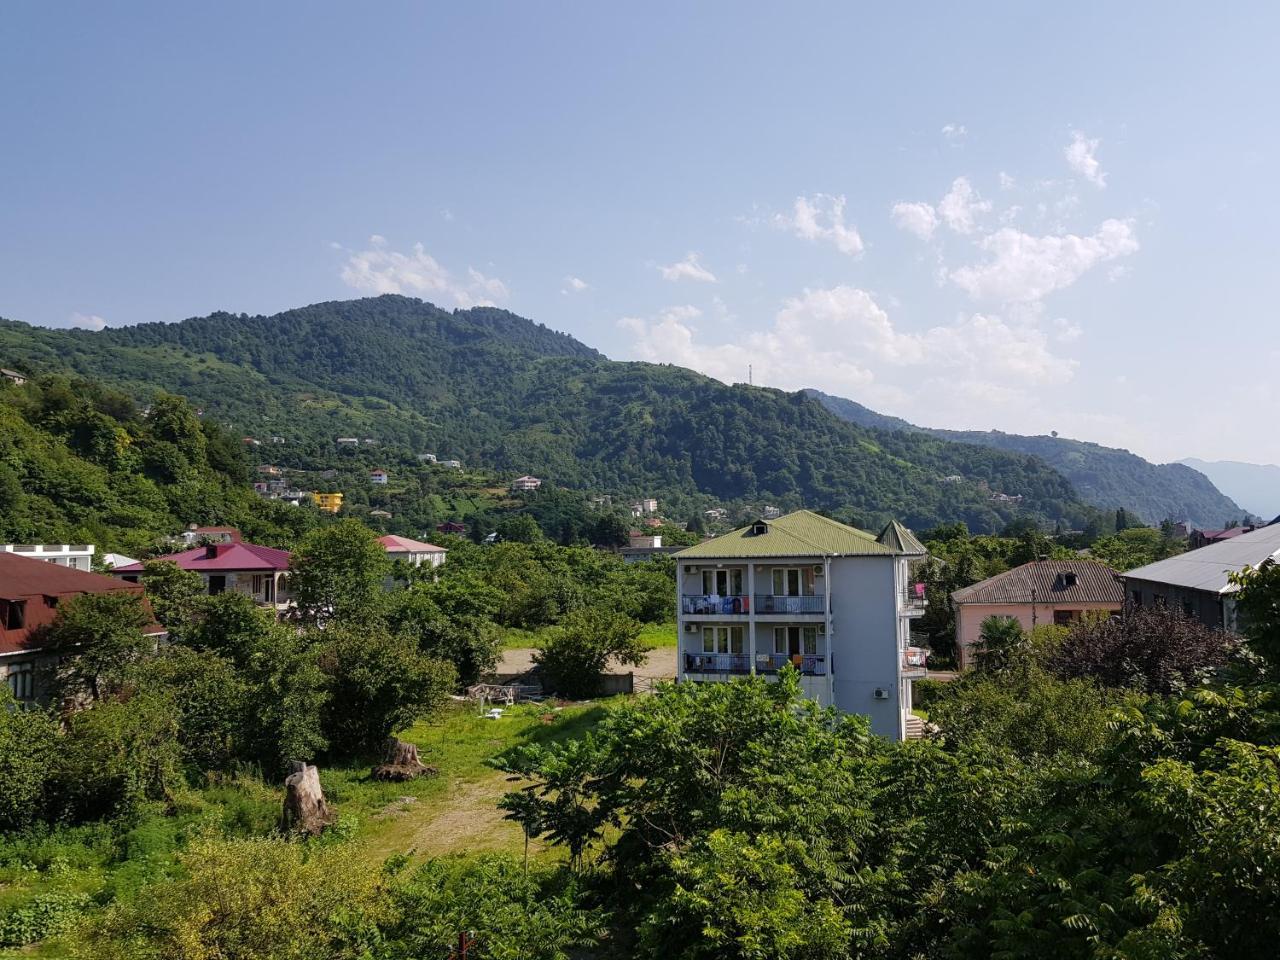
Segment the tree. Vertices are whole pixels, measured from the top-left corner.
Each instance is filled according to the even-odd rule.
[[[59,604],[57,615],[48,632],[48,646],[55,659],[53,685],[55,698],[72,699],[86,694],[97,701],[117,685],[128,666],[155,649],[155,639],[142,633],[151,618],[140,595],[130,591],[120,590],[79,595]]]
[[[1074,626],[1046,660],[1048,669],[1063,678],[1091,678],[1107,686],[1164,694],[1176,692],[1205,679],[1214,670],[1226,663],[1236,644],[1229,634],[1211,629],[1181,613],[1160,609],[1140,608],[1127,611],[1123,617],[1085,619]]]
[[[1248,646],[1266,662],[1272,671],[1280,672],[1280,563],[1267,563],[1256,569],[1248,568],[1231,577],[1231,581],[1237,588],[1234,599],[1241,628],[1248,639]]]
[[[553,628],[534,655],[534,662],[541,667],[550,688],[566,696],[580,698],[593,696],[599,691],[601,675],[611,660],[619,664],[640,665],[647,659],[647,649],[639,640],[641,625],[623,614],[602,608],[587,608],[568,613],[558,627]]]
[[[451,663],[456,671],[457,682],[463,687],[471,686],[496,665],[501,645],[501,632],[486,614],[496,606],[498,597],[476,577],[452,577],[438,581],[418,583],[390,597],[387,618],[391,631],[411,639],[414,646],[426,656]]]
[[[208,591],[203,578],[197,572],[184,570],[172,561],[145,560],[140,578],[157,619],[169,633],[171,641],[180,642],[190,636],[204,612]]]
[[[366,619],[377,611],[392,562],[372,531],[355,519],[344,519],[330,526],[317,529],[306,535],[291,561],[290,586],[300,613],[307,621],[319,623],[331,620]]]
[[[59,731],[55,719],[45,711],[37,709],[21,709],[4,686],[0,686],[0,830],[20,829],[47,815],[46,800],[59,750]]]
[[[318,640],[320,646],[319,665],[329,681],[324,716],[324,730],[330,749],[347,756],[380,747],[392,733],[405,729],[418,719],[439,707],[456,684],[456,673],[450,663],[424,655],[410,638],[388,633],[385,628],[339,624],[326,629]]]
[[[985,673],[997,673],[1010,668],[1026,647],[1026,638],[1019,621],[1015,617],[1001,616],[989,616],[980,623],[979,643],[974,648],[976,668]]]

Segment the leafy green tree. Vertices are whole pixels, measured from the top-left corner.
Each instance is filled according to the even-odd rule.
[[[391,561],[372,531],[355,519],[347,519],[307,533],[291,561],[290,586],[300,614],[308,621],[319,622],[335,619],[340,621],[366,618],[377,612],[386,580],[391,572]]]
[[[323,726],[330,749],[346,756],[378,748],[393,733],[404,729],[439,707],[456,685],[456,674],[451,663],[426,656],[412,640],[378,626],[358,628],[348,625],[333,625],[318,638],[320,668],[329,680]]]
[[[1234,598],[1242,630],[1247,637],[1249,648],[1266,662],[1271,671],[1280,673],[1280,564],[1268,563],[1256,569],[1248,568],[1230,578],[1237,589]]]
[[[208,592],[204,579],[198,573],[184,570],[172,561],[145,560],[140,578],[157,619],[167,630],[172,641],[181,642],[192,634],[204,613]]]
[[[55,619],[48,630],[48,647],[56,661],[52,685],[56,699],[73,699],[87,695],[96,701],[115,688],[128,666],[155,650],[156,640],[143,632],[151,618],[140,595],[122,590],[102,593],[82,594],[60,603]]]
[[[581,698],[595,695],[599,691],[601,675],[610,662],[627,665],[642,665],[647,658],[647,650],[639,639],[641,624],[618,612],[602,608],[587,608],[570,612],[558,626],[549,631],[534,656],[534,662],[540,666],[550,687],[565,696]]]
[[[459,684],[464,687],[472,685],[496,665],[501,645],[501,632],[488,616],[488,612],[496,607],[499,598],[477,577],[455,577],[434,582],[417,583],[390,597],[387,616],[389,626],[395,633],[409,638],[423,654],[453,664]]]
[[[989,616],[979,624],[979,642],[974,647],[975,665],[980,672],[995,673],[1011,668],[1026,649],[1026,637],[1018,620],[1014,617],[1000,616]]]
[[[0,831],[24,828],[47,814],[46,804],[59,749],[59,733],[57,723],[51,715],[40,709],[21,709],[11,696],[7,688],[0,685]]]
[[[528,514],[521,513],[512,515],[497,522],[493,530],[502,541],[530,544],[536,543],[543,539],[543,533],[536,520]]]

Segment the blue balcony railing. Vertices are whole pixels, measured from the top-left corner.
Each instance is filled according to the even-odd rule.
[[[749,654],[685,653],[685,671],[690,673],[750,674],[751,659]],[[820,655],[798,655],[758,653],[756,657],[756,673],[776,673],[789,664],[794,665],[803,675],[816,676],[825,676],[827,672],[826,656]]]
[[[767,594],[763,595],[757,594],[754,598],[756,614],[823,614],[826,608],[825,595],[820,594],[801,596],[771,595]]]

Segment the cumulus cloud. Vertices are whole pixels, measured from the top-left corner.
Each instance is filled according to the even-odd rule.
[[[564,286],[561,290],[561,294],[579,293],[589,289],[589,284],[583,280],[575,276],[570,275],[564,278]]]
[[[974,299],[1007,302],[1032,302],[1071,285],[1087,271],[1098,264],[1131,254],[1140,248],[1131,221],[1108,219],[1090,236],[1063,235],[1033,236],[1008,226],[983,237],[976,245],[991,256],[985,264],[965,266],[945,273],[945,277]]]
[[[716,276],[705,266],[701,262],[699,253],[690,252],[684,259],[676,263],[658,267],[663,278],[671,282],[675,282],[686,279],[702,282],[714,283],[718,282]]]
[[[949,191],[938,204],[937,211],[941,219],[949,228],[958,233],[967,234],[973,233],[977,226],[977,218],[992,209],[992,204],[977,194],[967,177],[962,176],[955,179]]]
[[[70,327],[96,331],[104,329],[107,325],[107,321],[102,317],[95,314],[86,314],[75,312],[70,315],[68,322]]]
[[[1064,155],[1070,168],[1100,189],[1106,187],[1106,174],[1101,171],[1100,164],[1095,155],[1101,140],[1087,138],[1083,132],[1077,130],[1072,133],[1072,141],[1064,149]]]
[[[905,375],[907,386],[932,377],[941,385],[963,383],[1006,389],[1066,383],[1074,376],[1076,361],[1053,354],[1046,334],[1034,324],[1010,322],[998,316],[977,313],[918,332],[900,330],[869,292],[846,285],[827,289],[808,290],[784,302],[769,328],[741,333],[724,342],[701,336],[697,327],[702,312],[692,305],[671,307],[650,318],[628,317],[618,323],[633,334],[632,354],[639,359],[678,363],[730,383],[744,381],[750,363],[759,382],[790,389],[814,386],[835,392],[871,391],[877,397],[906,395],[894,378]]]
[[[967,128],[962,124],[948,123],[941,128],[941,135],[950,142],[958,142],[964,139],[967,135]]]
[[[344,284],[364,293],[421,295],[430,298],[449,297],[460,307],[491,306],[509,297],[509,290],[501,280],[486,275],[472,267],[468,267],[465,279],[457,278],[426,251],[421,243],[415,244],[409,254],[389,249],[385,237],[375,234],[369,238],[368,249],[360,251],[345,251],[348,255],[340,274]]]
[[[891,212],[892,220],[899,228],[911,233],[926,241],[932,237],[938,225],[938,217],[936,211],[930,204],[922,202],[899,202],[894,205]]]
[[[808,197],[802,196],[795,199],[792,212],[788,214],[779,213],[773,219],[774,225],[804,239],[817,242],[829,242],[840,252],[850,256],[858,256],[864,250],[864,244],[856,226],[845,224],[844,211],[847,201],[844,195],[815,194]]]

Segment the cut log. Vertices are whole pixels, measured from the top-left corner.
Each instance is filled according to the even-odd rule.
[[[375,779],[390,781],[408,781],[422,776],[433,775],[437,772],[436,768],[423,764],[420,759],[417,746],[392,737],[388,740],[386,752],[383,763],[374,768],[372,774]]]
[[[319,834],[336,820],[336,815],[329,807],[324,798],[318,775],[318,769],[314,766],[295,761],[291,765],[292,773],[285,779],[285,792],[281,828],[285,832],[299,832],[314,836]]]

